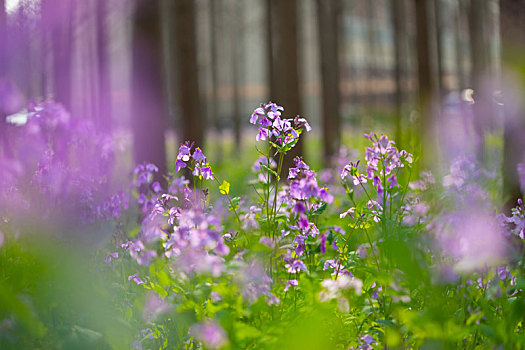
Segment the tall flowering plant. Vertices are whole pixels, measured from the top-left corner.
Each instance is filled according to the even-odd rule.
[[[283,108],[273,103],[266,103],[255,109],[249,120],[258,127],[256,141],[265,145],[256,147],[260,154],[252,168],[256,176],[249,184],[252,196],[230,198],[230,184],[220,179],[201,149],[188,142],[180,146],[173,174],[167,174],[166,187],[154,181],[156,169],[153,165],[139,165],[135,171],[134,194],[141,213],[141,226],[124,236],[106,258],[106,262],[125,284],[126,318],[137,330],[133,347],[182,346],[189,348],[247,348],[262,344],[277,348],[299,347],[372,349],[382,347],[421,347],[430,339],[449,339],[452,344],[481,345],[489,336],[474,335],[483,327],[477,325],[492,326],[498,317],[493,305],[510,308],[511,299],[523,296],[517,269],[504,261],[492,259],[496,244],[468,244],[475,240],[474,231],[491,239],[494,231],[513,239],[522,238],[523,205],[519,204],[511,217],[499,217],[500,227],[491,212],[458,211],[449,203],[475,205],[465,195],[447,199],[452,193],[470,193],[484,199],[483,191],[472,184],[472,177],[478,173],[475,166],[460,160],[443,179],[443,187],[430,172],[423,172],[419,178],[412,180],[414,155],[396,146],[386,135],[364,134],[369,142],[362,161],[346,161],[340,169],[341,191],[332,191],[324,186],[320,176],[301,158],[294,158],[294,166],[283,172],[283,159],[296,144],[302,132],[311,128],[304,118],[285,119]],[[193,181],[177,175],[186,168]],[[465,309],[443,308],[443,305],[463,305]],[[484,249],[483,254],[475,254],[476,249]],[[144,304],[144,309],[129,305]],[[453,278],[459,271],[461,278]]]

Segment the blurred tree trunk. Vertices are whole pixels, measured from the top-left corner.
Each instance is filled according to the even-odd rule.
[[[275,78],[272,94],[273,102],[284,107],[284,116],[290,118],[300,114],[299,66],[298,47],[298,5],[296,0],[272,0],[273,12],[274,17],[272,19],[275,37],[273,40],[275,45],[275,53],[273,56]],[[288,169],[293,166],[293,159],[297,156],[302,156],[303,152],[304,132],[298,143],[285,157],[282,169],[282,174],[288,174]]]
[[[276,35],[273,27],[274,25],[274,6],[273,2],[277,0],[265,0],[266,12],[266,21],[265,25],[266,35],[266,44],[267,62],[268,90],[268,95],[270,101],[275,99],[275,90],[276,80],[274,66],[274,36]]]
[[[233,103],[233,126],[235,147],[234,150],[234,154],[238,155],[241,148],[241,131],[242,127],[240,90],[242,73],[242,67],[243,43],[244,39],[242,34],[245,29],[241,21],[245,18],[243,1],[234,1],[232,5],[234,7],[232,13],[234,18],[231,22],[233,32],[231,37],[233,45],[232,50],[232,57]]]
[[[181,141],[189,140],[195,142],[195,145],[203,148],[205,141],[204,125],[201,111],[200,98],[198,86],[198,70],[195,17],[195,4],[193,0],[176,0],[172,8],[173,12],[175,47],[175,54],[177,61],[177,80],[176,89],[178,96],[178,104],[180,109],[182,124]]]
[[[438,99],[442,97],[444,93],[444,89],[445,85],[444,80],[445,76],[444,61],[444,36],[443,38],[444,20],[443,15],[447,5],[440,0],[434,0],[434,7],[435,25],[437,56],[436,55],[437,77],[437,84],[438,92],[437,90]]]
[[[464,6],[462,0],[457,0],[454,22],[454,43],[455,49],[456,79],[456,83],[458,90],[462,90],[466,88],[467,84],[466,83],[465,74],[464,59],[465,55],[463,47],[463,23],[465,19],[464,12]]]
[[[107,24],[108,6],[108,0],[96,0],[96,32],[97,48],[96,52],[97,56],[97,63],[98,73],[97,77],[98,85],[98,109],[96,112],[96,118],[95,123],[99,130],[103,130],[106,132],[111,132],[112,128],[111,89],[110,85],[109,48],[109,33]]]
[[[322,114],[323,142],[323,159],[325,168],[331,165],[331,158],[338,153],[340,145],[341,132],[340,127],[340,101],[339,78],[340,73],[338,56],[339,52],[338,38],[340,22],[340,16],[341,10],[339,0],[317,0],[317,9],[319,41],[321,84]]]
[[[220,129],[218,117],[218,97],[217,93],[218,85],[218,52],[217,43],[220,37],[219,30],[220,30],[217,24],[217,16],[219,16],[218,8],[222,8],[222,0],[209,0],[210,34],[209,32],[211,48],[211,91],[212,89],[211,101],[209,111],[209,122],[213,131],[217,133],[218,141],[216,146],[219,159],[222,159],[222,142],[220,134]]]
[[[377,89],[376,84],[378,77],[378,66],[377,62],[378,46],[375,31],[376,31],[375,24],[375,12],[376,0],[365,0],[367,28],[366,31],[366,53],[367,51],[366,66],[367,76],[365,76],[365,80],[367,80],[367,94],[365,100],[365,107],[369,108],[373,106],[376,107],[377,97]]]
[[[353,22],[355,10],[355,6],[354,1],[340,0],[341,12],[341,22],[339,26],[339,43],[340,47],[339,51],[340,59],[344,68],[344,72],[342,75],[344,78],[345,82],[349,87],[350,92],[349,92],[348,96],[342,95],[342,106],[348,103],[354,107],[357,103],[357,96],[358,86],[357,82],[358,76],[356,72],[353,52],[356,46],[355,33],[353,23],[347,30],[345,27],[344,18],[351,17]]]
[[[132,48],[132,119],[134,159],[135,163],[150,162],[155,164],[159,169],[158,181],[161,175],[166,174],[166,152],[165,147],[166,107],[161,68],[163,60],[162,59],[160,15],[160,0],[137,0],[133,21]]]
[[[525,107],[519,91],[511,91],[509,88],[512,84],[502,86],[503,94],[506,98],[504,105],[504,137],[503,160],[503,190],[507,210],[515,206],[518,198],[523,197],[524,188],[520,186],[520,175],[518,171],[518,164],[525,164]],[[505,68],[510,70],[514,78],[518,77],[522,95],[525,85],[525,0],[500,0],[500,23],[502,55],[502,63]],[[525,169],[522,169],[521,179],[525,182]]]
[[[47,5],[44,11],[48,13],[46,17],[49,19],[50,32],[51,36],[51,43],[53,55],[53,63],[52,68],[54,99],[64,105],[67,111],[71,112],[72,69],[72,51],[73,47],[72,42],[73,38],[72,34],[73,28],[73,18],[75,7],[75,0],[46,0]]]
[[[470,3],[468,21],[469,26],[470,46],[472,69],[471,68],[472,85],[474,92],[474,127],[477,139],[476,141],[477,157],[479,161],[485,160],[485,149],[484,134],[490,122],[489,118],[492,118],[490,98],[484,88],[483,83],[489,72],[489,46],[487,42],[488,39],[484,29],[487,20],[486,11],[487,0],[471,0]]]
[[[437,148],[435,135],[433,130],[434,126],[432,103],[436,94],[436,88],[435,63],[434,59],[435,55],[434,45],[435,41],[433,23],[430,10],[431,1],[427,0],[414,0],[415,4],[416,28],[417,71],[418,82],[419,102],[420,121],[419,125],[420,129],[419,136],[422,138],[421,143],[423,147],[422,153],[423,167],[427,167],[431,165],[433,156],[431,152]]]
[[[5,6],[5,0],[0,0],[0,89],[4,88],[7,83],[7,44],[7,16]],[[5,99],[5,95],[4,97],[1,90],[0,93],[0,139],[3,141],[0,145],[3,152],[0,155],[6,156],[10,156],[10,154],[6,136],[6,126],[7,128],[6,120]]]
[[[391,0],[394,37],[394,55],[395,59],[394,66],[395,94],[394,96],[395,100],[395,140],[398,145],[402,145],[402,122],[404,98],[405,98],[403,82],[405,77],[406,67],[407,43],[406,39],[407,35],[406,21],[407,21],[406,7],[405,0]]]
[[[28,12],[27,8],[28,4],[23,1],[19,3],[16,15],[16,40],[16,51],[18,51],[18,55],[15,64],[15,74],[17,82],[16,85],[21,89],[26,101],[32,99],[33,95],[32,88],[33,79],[32,75],[31,54],[31,39]]]

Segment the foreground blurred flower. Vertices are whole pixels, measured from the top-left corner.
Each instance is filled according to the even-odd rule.
[[[190,334],[200,341],[202,341],[206,347],[213,349],[217,349],[227,345],[228,341],[227,336],[225,332],[220,325],[213,321],[206,321],[193,325],[190,330]]]
[[[147,296],[144,306],[143,317],[146,322],[152,322],[161,315],[169,311],[173,308],[171,304],[161,297],[154,293],[152,293]]]
[[[238,284],[242,287],[241,291],[244,299],[250,304],[255,303],[260,297],[264,295],[268,305],[276,304],[280,303],[279,299],[271,293],[271,284],[273,283],[272,279],[268,276],[264,270],[256,261],[252,261],[249,265],[243,266],[235,276]]]
[[[448,214],[443,217],[437,222],[431,226],[434,230],[435,237],[442,254],[451,258],[455,270],[459,272],[471,272],[486,266],[494,266],[505,261],[507,250],[507,245],[496,221],[490,213],[482,210],[463,209]]]

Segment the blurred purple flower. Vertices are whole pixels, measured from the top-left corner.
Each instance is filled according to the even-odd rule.
[[[146,283],[136,274],[133,274],[128,277],[128,281],[132,280],[138,285]]]
[[[151,292],[146,298],[143,308],[143,317],[145,321],[149,323],[153,321],[161,315],[168,312],[173,308],[171,304],[156,294]]]
[[[213,349],[217,349],[224,346],[228,343],[227,335],[220,325],[213,321],[209,320],[207,321],[201,322],[194,325],[190,328],[190,334],[200,341],[202,341],[207,348]]]

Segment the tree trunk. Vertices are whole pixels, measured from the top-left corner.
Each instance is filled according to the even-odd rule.
[[[489,64],[488,56],[489,48],[487,42],[487,38],[483,29],[486,24],[486,7],[486,0],[471,0],[469,11],[469,24],[470,46],[471,58],[472,66],[471,73],[475,104],[473,105],[474,113],[474,127],[476,134],[476,156],[479,161],[484,161],[485,157],[485,149],[484,134],[490,123],[493,109],[490,103],[490,96],[486,96],[489,92],[483,87],[483,82],[488,72]]]
[[[5,84],[7,84],[7,54],[6,50],[7,46],[7,17],[5,7],[5,0],[0,0],[0,88]],[[6,156],[10,156],[9,151],[8,141],[6,135],[6,127],[7,129],[6,118],[7,116],[5,108],[4,97],[0,94],[0,138],[2,141],[0,150],[4,153],[0,153],[0,155]]]
[[[503,160],[503,190],[506,210],[510,213],[510,208],[514,207],[518,198],[523,197],[525,177],[525,169],[522,169],[521,179],[522,183],[520,187],[520,175],[517,168],[519,164],[525,164],[525,109],[523,100],[516,96],[512,102],[512,95],[520,94],[508,88],[513,84],[506,84],[502,86],[503,94],[508,99],[504,103],[504,137]],[[513,77],[519,77],[521,85],[521,95],[525,85],[525,40],[524,36],[525,30],[525,0],[500,0],[500,26],[502,45],[502,61],[504,68],[510,70]],[[516,74],[521,71],[521,75]]]
[[[332,157],[337,154],[340,144],[340,137],[341,133],[340,126],[340,98],[339,81],[338,38],[340,18],[340,10],[338,0],[316,0],[317,8],[320,60],[321,81],[322,117],[323,139],[323,160],[326,167],[330,166]]]
[[[406,41],[407,32],[406,23],[407,18],[406,11],[405,0],[391,0],[394,37],[394,54],[395,58],[394,67],[395,92],[394,96],[395,102],[395,140],[398,145],[402,145],[402,118],[403,114],[404,92],[403,80],[406,69],[407,42]]]
[[[266,44],[267,62],[268,90],[268,97],[270,101],[275,99],[276,80],[274,68],[275,61],[274,58],[274,41],[275,31],[273,27],[274,25],[274,0],[265,0],[266,10]]]
[[[232,5],[234,7],[232,12],[235,18],[232,21],[232,28],[233,32],[231,37],[233,45],[232,49],[233,97],[233,126],[235,147],[234,148],[234,154],[238,155],[241,148],[241,131],[242,127],[240,90],[242,70],[241,64],[243,52],[242,44],[243,42],[243,36],[242,34],[245,29],[241,21],[244,17],[244,7],[242,1],[234,1]]]
[[[443,28],[444,26],[443,9],[445,9],[447,5],[440,0],[434,0],[434,5],[435,25],[437,56],[436,55],[437,77],[437,86],[438,90],[437,93],[439,100],[444,94],[445,86],[444,79],[445,75],[444,62],[444,48]]]
[[[181,141],[189,140],[195,142],[195,146],[204,147],[204,125],[202,117],[198,84],[198,68],[194,0],[178,0],[174,2],[173,10],[174,26],[175,48],[175,53],[177,60],[177,88],[179,109],[181,114],[182,126]]]
[[[414,0],[415,4],[416,26],[417,70],[419,95],[420,129],[419,135],[422,139],[423,148],[422,157],[424,167],[431,165],[432,154],[431,153],[437,146],[434,132],[433,131],[433,119],[432,103],[436,93],[435,61],[433,59],[435,51],[433,46],[434,40],[433,22],[430,15],[430,6],[431,4],[429,0]]]
[[[49,7],[46,11],[50,11],[54,15],[50,15],[51,23],[47,24],[51,26],[51,42],[53,54],[53,88],[55,100],[60,103],[70,112],[71,108],[72,69],[72,25],[74,10],[75,0],[67,0],[63,1],[57,0],[47,0]]]
[[[160,14],[160,0],[139,0],[136,7],[133,22],[132,55],[132,123],[134,146],[134,160],[136,164],[147,162],[154,163],[159,169],[158,181],[166,172],[166,157],[165,142],[166,110],[161,69],[162,65]]]
[[[275,16],[275,22],[273,25],[275,36],[275,48],[274,63],[275,75],[279,80],[275,82],[273,94],[274,102],[284,107],[284,116],[290,118],[300,115],[299,66],[298,47],[298,15],[297,7],[298,5],[296,0],[272,0],[272,5],[275,6],[273,13]],[[302,156],[303,152],[304,132],[299,141],[293,149],[289,151],[284,161],[281,174],[288,174],[288,169],[293,166],[293,159],[297,156]]]
[[[108,46],[109,41],[107,23],[107,2],[110,0],[97,0],[96,5],[96,27],[97,41],[97,62],[98,74],[97,78],[98,84],[98,109],[96,113],[97,118],[95,122],[99,130],[102,130],[106,132],[111,132],[112,128],[111,90],[110,83],[109,57]]]
[[[217,8],[221,8],[222,0],[209,0],[210,31],[211,57],[211,87],[212,93],[209,111],[209,122],[211,127],[215,132],[219,133],[218,112],[218,98],[217,94],[218,84],[218,57],[217,42],[219,39],[217,21],[216,19],[219,14]],[[221,155],[221,143],[219,139],[219,158]]]
[[[376,107],[377,99],[377,89],[376,84],[378,77],[378,66],[377,62],[378,48],[377,39],[375,33],[375,4],[377,0],[366,0],[366,19],[367,23],[366,36],[366,50],[367,54],[366,75],[365,80],[367,80],[367,94],[365,98],[365,108]]]
[[[458,0],[456,9],[455,13],[454,24],[454,44],[455,48],[456,82],[456,86],[458,90],[462,90],[466,88],[466,84],[464,62],[465,53],[464,53],[462,40],[463,36],[463,28],[462,24],[464,21],[463,11],[464,13],[463,6],[460,0]]]

